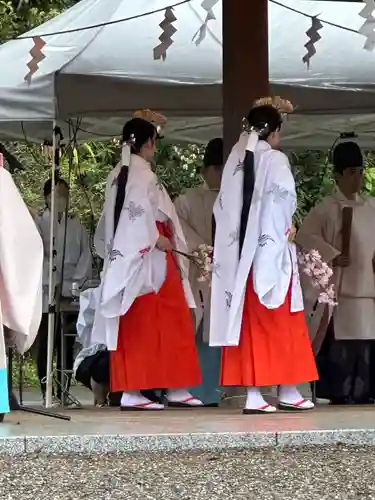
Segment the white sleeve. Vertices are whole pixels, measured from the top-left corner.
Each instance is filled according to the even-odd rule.
[[[80,247],[81,253],[74,273],[73,280],[81,282],[86,278],[89,279],[92,277],[92,258],[88,235],[86,229],[77,220],[78,224],[80,233]]]
[[[296,207],[296,199],[295,184],[287,157],[282,152],[273,151],[269,161],[265,188],[263,194],[262,209],[260,217],[260,229],[257,248],[254,259],[254,267],[253,278],[254,288],[262,304],[269,303],[268,297],[281,296],[274,302],[277,307],[282,304],[285,298],[284,293],[289,286],[291,277],[290,275],[292,266],[289,247],[288,234],[293,222],[293,217]]]
[[[148,175],[144,178],[140,177],[135,180],[129,179],[123,208],[120,217],[112,248],[105,271],[103,280],[101,302],[101,310],[105,317],[110,318],[125,314],[136,298],[150,282],[152,254],[159,236],[156,224],[156,217],[157,203],[155,198],[157,194],[153,175]]]
[[[15,332],[18,348],[22,352],[31,345],[37,333],[42,313],[42,281],[43,259],[43,243],[32,218],[11,176],[5,169],[0,168],[0,194],[2,202],[0,206],[0,299],[3,324]]]

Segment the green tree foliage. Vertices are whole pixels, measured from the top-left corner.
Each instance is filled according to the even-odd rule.
[[[3,42],[14,38],[54,17],[66,9],[77,3],[78,0],[0,0],[0,41]]]

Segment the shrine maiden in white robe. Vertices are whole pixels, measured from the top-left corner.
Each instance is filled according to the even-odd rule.
[[[95,239],[98,253],[104,253],[104,266],[100,288],[100,300],[96,312],[92,336],[93,342],[105,344],[109,350],[116,350],[120,317],[126,314],[137,297],[153,292],[157,293],[163,284],[166,274],[166,254],[155,247],[159,234],[155,221],[170,221],[173,234],[174,249],[187,253],[187,247],[184,235],[174,207],[165,189],[160,183],[147,162],[139,156],[132,154],[129,170],[124,203],[116,233],[114,238],[114,211],[117,189],[116,181],[121,169],[121,164],[117,165],[108,178],[106,189],[104,209]],[[188,278],[189,267],[187,259],[176,255],[180,270],[186,299],[189,307],[194,308],[195,304]]]
[[[0,171],[0,311],[0,413],[9,412],[7,378],[7,366],[5,346],[4,329],[6,329],[7,340],[21,353],[26,352],[34,342],[40,323],[42,311],[42,282],[43,260],[43,243],[30,213],[11,177],[12,176],[1,166]]]
[[[220,193],[214,207],[214,213],[216,221],[216,231],[212,285],[210,331],[210,346],[238,346],[240,336],[247,280],[251,269],[254,290],[261,304],[270,309],[277,309],[284,303],[291,284],[291,312],[303,311],[303,300],[299,277],[295,245],[288,242],[287,234],[291,227],[296,205],[295,184],[288,159],[282,152],[273,150],[266,141],[259,141],[256,146],[254,162],[255,176],[255,184],[241,257],[239,260],[239,237],[242,206],[243,166],[249,136],[245,131],[233,148],[224,169]]]

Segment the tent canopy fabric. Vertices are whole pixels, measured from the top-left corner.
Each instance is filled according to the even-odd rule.
[[[33,43],[31,39],[14,40],[0,46],[0,64],[4,69],[0,83],[0,140],[25,139],[39,142],[51,136],[52,123],[55,119],[66,128],[69,118],[80,119],[79,140],[118,136],[124,121],[135,109],[150,108],[162,111],[168,118],[166,135],[177,140],[203,142],[222,133],[222,110],[221,87],[222,78],[221,1],[215,8],[216,20],[210,21],[206,39],[197,47],[191,39],[204,20],[205,14],[200,0],[192,0],[174,9],[177,30],[164,62],[153,60],[153,50],[161,33],[160,23],[164,17],[163,11],[128,21],[82,31],[43,37],[47,44],[43,50],[45,57],[29,84],[24,81]],[[363,146],[375,149],[375,114],[374,69],[375,53],[363,50],[364,39],[362,35],[326,25],[320,32],[322,38],[316,45],[317,53],[312,59],[309,71],[302,63],[307,37],[305,33],[311,23],[310,19],[270,2],[270,76],[272,93],[290,99],[298,108],[284,129],[284,146],[294,149],[305,147],[318,149],[330,147],[339,132],[356,131]],[[171,4],[169,0],[83,0],[64,13],[27,34],[31,36],[72,29],[139,15],[153,10],[164,9]],[[283,4],[328,21],[357,30],[364,21],[358,15],[362,4],[342,3],[339,10],[337,2],[297,0],[280,0]]]

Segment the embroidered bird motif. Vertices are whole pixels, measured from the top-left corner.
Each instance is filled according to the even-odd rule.
[[[118,257],[123,257],[123,255],[120,251],[116,249],[112,249],[109,255],[109,260],[110,262],[114,262]]]
[[[280,186],[273,184],[269,190],[266,193],[272,195],[273,199],[272,201],[277,204],[278,203],[282,201],[284,201],[289,197],[290,193],[284,188],[280,188]]]
[[[258,239],[258,243],[260,247],[264,247],[270,242],[276,243],[275,242],[275,241],[270,235],[266,234],[261,234]]]
[[[141,217],[145,212],[144,208],[140,205],[136,205],[133,201],[129,202],[129,206],[124,209],[128,211],[128,216],[130,221],[134,222],[136,219]]]
[[[240,231],[238,227],[237,229],[229,234],[230,242],[228,246],[232,246],[234,243],[239,241],[239,239]]]
[[[225,296],[226,296],[225,300],[227,309],[230,309],[232,301],[232,293],[228,292],[230,291],[225,291]]]
[[[239,160],[233,172],[233,176],[235,175],[239,172],[243,171],[244,169],[244,162],[240,160]]]

